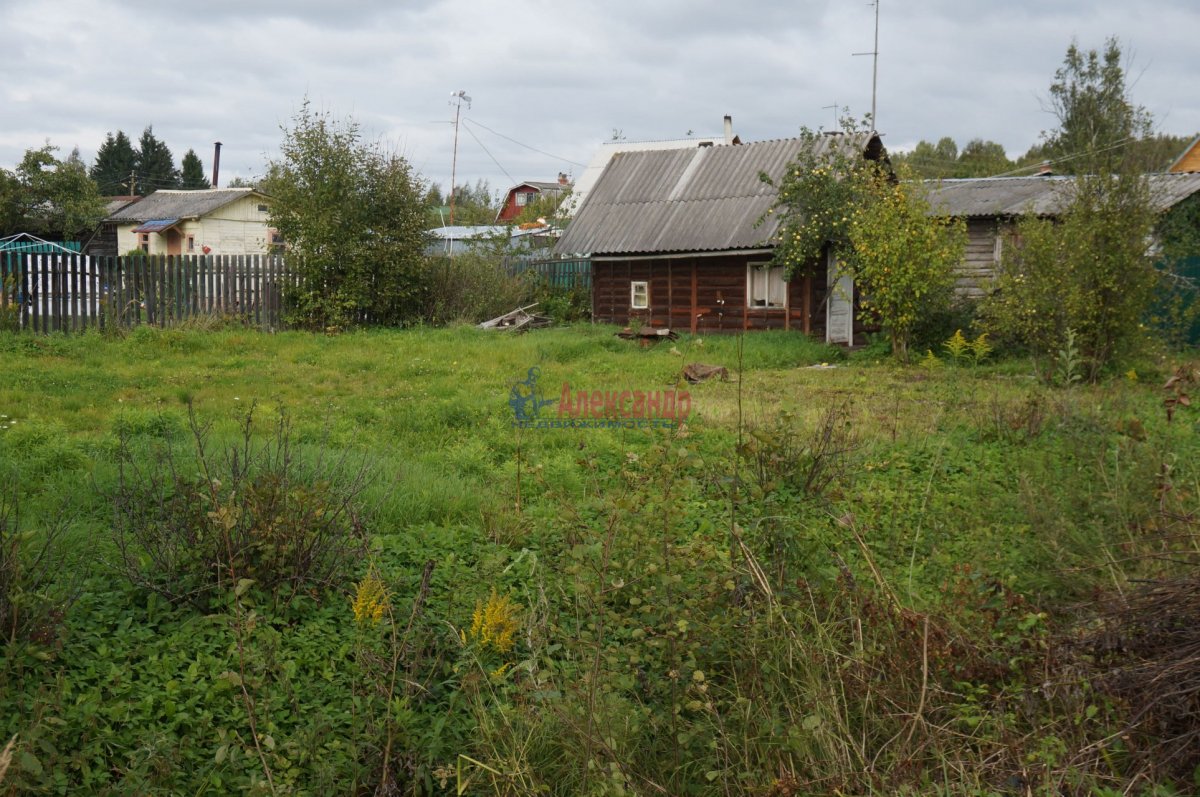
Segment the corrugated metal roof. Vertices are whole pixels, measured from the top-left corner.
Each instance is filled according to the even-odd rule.
[[[1061,213],[1071,201],[1074,178],[1066,176],[951,179],[926,182],[930,204],[934,214],[963,217],[1009,217],[1029,213],[1044,216],[1052,216]],[[1148,174],[1152,203],[1159,212],[1166,210],[1200,190],[1200,174],[1160,174]]]
[[[143,222],[155,219],[175,218],[182,219],[204,216],[238,199],[251,195],[265,196],[250,188],[228,188],[226,189],[190,190],[159,190],[143,198],[139,201],[112,214],[107,220],[117,222]]]
[[[766,215],[776,198],[776,190],[758,178],[763,171],[776,181],[807,144],[803,139],[786,139],[730,146],[616,153],[556,246],[555,253],[619,254],[718,251],[756,249],[768,245],[777,227],[776,217]],[[877,136],[857,133],[853,136],[825,135],[815,141],[818,155],[831,153],[836,146],[850,145],[864,152],[872,142],[882,150]]]

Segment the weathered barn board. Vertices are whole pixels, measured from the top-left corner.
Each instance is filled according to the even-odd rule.
[[[284,297],[288,285],[295,285],[295,275],[281,256],[206,256],[92,257],[74,254],[27,254],[5,259],[0,280],[0,309],[16,305],[17,324],[21,329],[43,333],[80,331],[91,328],[126,327],[141,325],[174,326],[198,315],[217,314],[236,316],[245,323],[271,330],[283,327]]]

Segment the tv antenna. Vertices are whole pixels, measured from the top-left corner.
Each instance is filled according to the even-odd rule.
[[[879,48],[878,44],[879,26],[879,8],[880,0],[875,0],[867,5],[875,7],[874,47],[872,51],[866,52],[853,53],[852,56],[862,56],[869,55],[873,57],[872,87],[871,118],[871,122],[872,132],[878,132],[876,113],[877,79],[877,75]]]
[[[835,99],[833,104],[828,106],[822,106],[822,109],[833,109],[834,124],[830,131],[837,132],[838,128],[838,111],[839,107],[837,102]]]
[[[452,175],[449,198],[449,227],[454,225],[455,193],[457,149],[460,115],[462,105],[466,103],[467,107],[471,108],[471,97],[466,94],[465,90],[452,91],[450,103],[456,107],[454,124],[455,128],[452,163]]]

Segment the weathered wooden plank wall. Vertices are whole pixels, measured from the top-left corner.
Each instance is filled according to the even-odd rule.
[[[238,318],[244,323],[268,330],[283,329],[285,288],[296,279],[281,256],[194,256],[100,257],[66,254],[23,254],[0,259],[0,318],[15,318],[13,325],[20,329],[42,333],[79,331],[110,326],[131,327],[145,324],[163,327],[175,326],[201,315],[220,315]]]

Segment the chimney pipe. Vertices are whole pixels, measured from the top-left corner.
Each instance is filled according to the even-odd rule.
[[[724,116],[724,143],[730,146],[733,142],[733,138],[732,117],[728,114]]]
[[[213,169],[212,174],[212,186],[215,190],[218,186],[220,154],[222,143],[218,141],[214,143]]]

